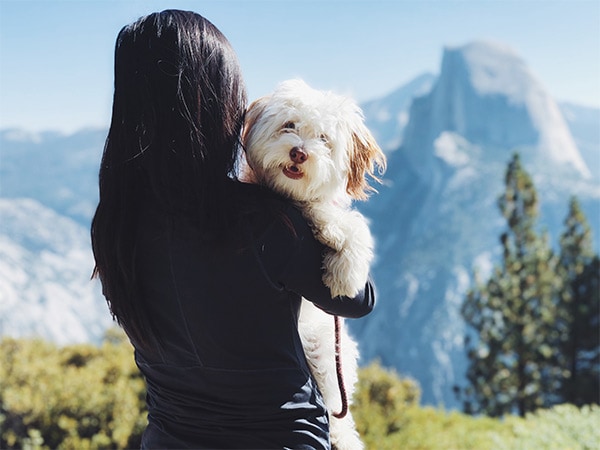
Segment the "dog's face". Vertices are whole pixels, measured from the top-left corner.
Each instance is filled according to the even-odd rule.
[[[243,135],[243,143],[246,153],[246,159],[254,174],[255,180],[297,201],[325,201],[342,197],[358,199],[364,199],[371,188],[368,183],[367,176],[377,179],[375,175],[376,168],[385,169],[385,156],[364,124],[361,111],[351,100],[331,93],[316,91],[299,80],[291,80],[281,84],[272,95],[258,99],[248,108]]]

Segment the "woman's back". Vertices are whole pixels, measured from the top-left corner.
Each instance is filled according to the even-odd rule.
[[[287,332],[291,324],[283,324],[274,319],[298,319],[290,315],[289,293],[268,276],[292,260],[296,237],[291,226],[301,227],[303,220],[295,210],[260,187],[237,183],[238,202],[245,202],[247,212],[241,212],[236,222],[219,236],[208,236],[191,220],[179,216],[171,217],[151,208],[145,211],[141,221],[136,246],[136,263],[143,290],[142,294],[147,309],[152,317],[161,321],[161,328],[155,325],[159,340],[177,340],[177,347],[185,346],[187,352],[178,355],[179,359],[165,362],[232,369],[246,369],[263,368],[269,359],[274,359],[280,364],[285,355],[267,355],[260,349],[274,346],[273,339],[282,342],[280,346],[285,348],[292,337]],[[314,251],[321,252],[321,247],[314,242]]]
[[[301,298],[299,294],[284,288],[281,283],[289,270],[297,270],[296,264],[315,258],[317,271],[312,275],[319,278],[322,247],[312,237],[310,230],[298,212],[259,187],[238,184],[239,198],[248,209],[228,231],[219,237],[208,238],[190,221],[180,217],[170,218],[153,209],[145,210],[136,242],[136,259],[143,298],[157,335],[150,346],[136,348],[136,360],[148,383],[150,433],[145,434],[149,446],[164,445],[164,436],[157,440],[156,429],[162,429],[171,436],[188,437],[176,445],[235,446],[265,448],[276,447],[282,442],[299,445],[313,439],[312,448],[327,447],[327,421],[325,408],[310,376],[297,330],[297,320]],[[320,278],[310,282],[320,284]]]

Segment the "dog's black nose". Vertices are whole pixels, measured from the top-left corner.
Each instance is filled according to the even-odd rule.
[[[291,159],[294,163],[301,164],[304,162],[308,159],[308,154],[303,151],[300,147],[293,147],[290,151],[289,155]]]

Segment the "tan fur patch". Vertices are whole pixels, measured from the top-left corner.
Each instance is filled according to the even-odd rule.
[[[353,133],[352,139],[353,143],[350,159],[350,172],[348,177],[347,190],[348,194],[355,199],[359,200],[363,200],[367,199],[370,192],[377,192],[369,183],[367,176],[380,183],[381,181],[376,174],[376,170],[380,175],[385,171],[386,165],[386,158],[384,154],[369,131],[365,128],[358,133]]]

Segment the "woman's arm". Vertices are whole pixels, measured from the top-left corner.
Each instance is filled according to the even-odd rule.
[[[323,272],[323,257],[326,247],[316,240],[308,224],[296,208],[289,207],[285,213],[285,218],[276,221],[266,234],[262,236],[258,243],[257,249],[262,263],[271,281],[275,284],[300,295],[328,313],[344,317],[357,318],[364,316],[371,312],[375,303],[375,294],[373,285],[370,280],[366,282],[363,290],[354,298],[342,296],[332,298],[329,288],[322,282]]]

